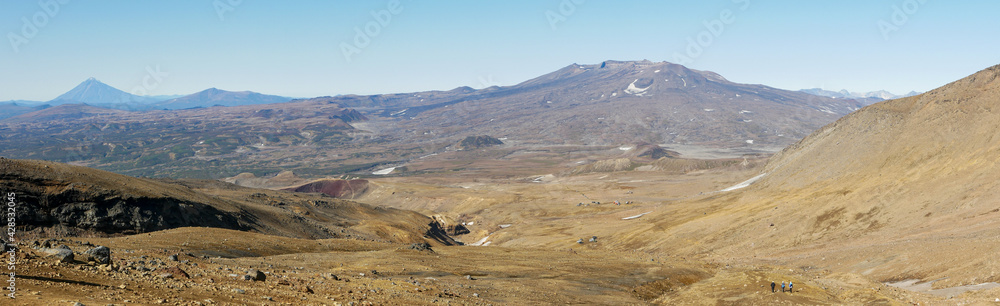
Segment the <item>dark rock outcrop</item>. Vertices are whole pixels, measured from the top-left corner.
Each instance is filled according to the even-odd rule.
[[[172,195],[166,190],[184,192],[183,188],[146,179],[132,178],[109,173],[90,173],[90,169],[43,162],[6,159],[0,161],[0,189],[17,193],[18,204],[17,215],[18,224],[25,227],[24,231],[43,229],[55,234],[132,234],[188,226],[204,226],[246,230],[250,229],[233,213],[221,211],[212,206]]]
[[[469,136],[458,143],[458,148],[462,150],[470,150],[493,146],[502,145],[503,143],[502,141],[496,138],[489,136]]]
[[[422,243],[414,243],[404,248],[407,249],[421,251],[429,251],[433,252],[432,246],[426,242]]]

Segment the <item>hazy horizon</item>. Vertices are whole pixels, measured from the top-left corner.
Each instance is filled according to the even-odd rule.
[[[649,4],[634,2],[609,3],[577,0],[542,2],[525,1],[424,3],[411,1],[335,2],[310,1],[287,3],[218,0],[214,1],[95,3],[56,0],[36,2],[5,2],[0,5],[0,26],[8,40],[0,50],[0,65],[7,73],[0,74],[0,100],[51,100],[90,77],[127,92],[154,95],[190,94],[212,87],[233,91],[245,90],[290,97],[392,93],[515,84],[572,64],[595,64],[605,60],[647,60],[680,63],[693,69],[714,71],[735,82],[761,84],[791,90],[814,88],[859,92],[886,90],[896,94],[926,91],[999,63],[1000,56],[989,51],[1000,26],[988,14],[1000,8],[1000,3],[948,3],[920,0],[892,1],[816,1],[805,3],[777,3],[740,0],[705,3],[673,2]]]

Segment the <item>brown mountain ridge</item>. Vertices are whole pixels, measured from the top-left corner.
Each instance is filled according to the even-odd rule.
[[[1000,204],[1000,108],[1000,66],[995,66],[921,95],[878,103],[859,110],[823,128],[774,156],[762,172],[760,180],[744,189],[719,193],[659,212],[659,217],[685,215],[689,217],[665,218],[631,230],[630,242],[650,246],[677,246],[682,252],[731,261],[735,258],[756,261],[766,258],[790,265],[799,265],[867,275],[882,282],[915,279],[933,282],[934,289],[1000,281],[1000,267],[995,264],[995,255],[1000,249]],[[682,243],[692,239],[699,241],[696,245]]]

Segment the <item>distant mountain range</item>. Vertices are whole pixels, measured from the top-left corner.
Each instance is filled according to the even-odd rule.
[[[119,103],[62,105],[0,120],[0,129],[9,128],[11,133],[0,136],[0,153],[11,157],[86,162],[111,170],[136,175],[159,175],[192,171],[215,175],[236,168],[270,169],[280,167],[326,174],[360,171],[386,163],[398,164],[410,157],[443,152],[467,136],[490,136],[511,145],[564,145],[615,146],[623,144],[688,145],[742,150],[748,154],[771,152],[796,142],[817,129],[867,105],[854,99],[832,98],[779,89],[763,85],[734,83],[714,72],[696,70],[666,62],[608,60],[597,64],[574,64],[516,85],[481,89],[460,87],[453,90],[371,95],[347,95],[294,100],[250,92],[231,92],[213,88],[179,98],[142,104],[152,111],[128,112],[95,108],[128,104],[128,96],[92,79],[63,96],[63,101],[117,99]],[[321,170],[317,165],[337,161]],[[68,150],[67,141],[78,145]],[[222,110],[211,105],[232,106]],[[43,131],[31,127],[48,126]],[[253,159],[241,158],[252,153]]]
[[[513,86],[491,87],[479,90],[463,87],[454,90],[365,96],[348,95],[315,99],[358,109],[373,119],[365,124],[388,135],[407,135],[405,141],[433,141],[447,136],[457,141],[467,136],[487,135],[499,138],[506,137],[515,143],[609,145],[643,141],[656,144],[694,144],[725,147],[784,146],[793,143],[820,127],[866,105],[857,101],[815,96],[802,92],[784,90],[762,85],[733,83],[714,72],[693,70],[683,66],[666,62],[610,60],[590,65],[574,64]]]
[[[18,100],[16,101],[10,101],[0,102],[0,119],[8,118],[44,109],[49,107],[49,105],[39,105],[33,101],[26,101]]]
[[[799,91],[815,95],[825,97],[840,99],[855,99],[866,104],[871,104],[887,100],[902,98],[921,94],[920,92],[912,91],[903,95],[897,95],[887,91],[883,90],[868,92],[850,92],[846,90],[834,91],[825,90],[820,88],[814,88],[810,89],[803,89]]]
[[[292,98],[261,94],[249,91],[233,92],[212,88],[197,93],[184,95],[137,96],[123,91],[101,82],[94,78],[89,78],[74,88],[52,100],[43,102],[35,101],[16,100],[0,102],[3,109],[9,109],[17,113],[7,112],[0,115],[0,119],[14,116],[32,108],[44,105],[55,106],[66,104],[85,104],[105,108],[134,111],[158,109],[166,109],[170,110],[202,107],[251,105],[289,102]]]
[[[200,92],[185,96],[156,103],[153,104],[154,108],[173,110],[199,107],[220,106],[234,106],[264,104],[289,102],[291,98],[263,94],[247,91],[233,92],[221,90],[216,88],[211,88]]]

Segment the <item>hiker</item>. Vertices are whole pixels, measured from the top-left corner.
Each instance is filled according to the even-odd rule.
[[[775,282],[772,281],[771,285],[772,293],[774,293],[776,288],[775,289],[776,285]]]
[[[781,292],[785,292],[785,287],[786,285],[784,281],[782,281],[781,284]]]
[[[792,282],[789,282],[789,292],[793,292],[792,287],[793,286]]]

